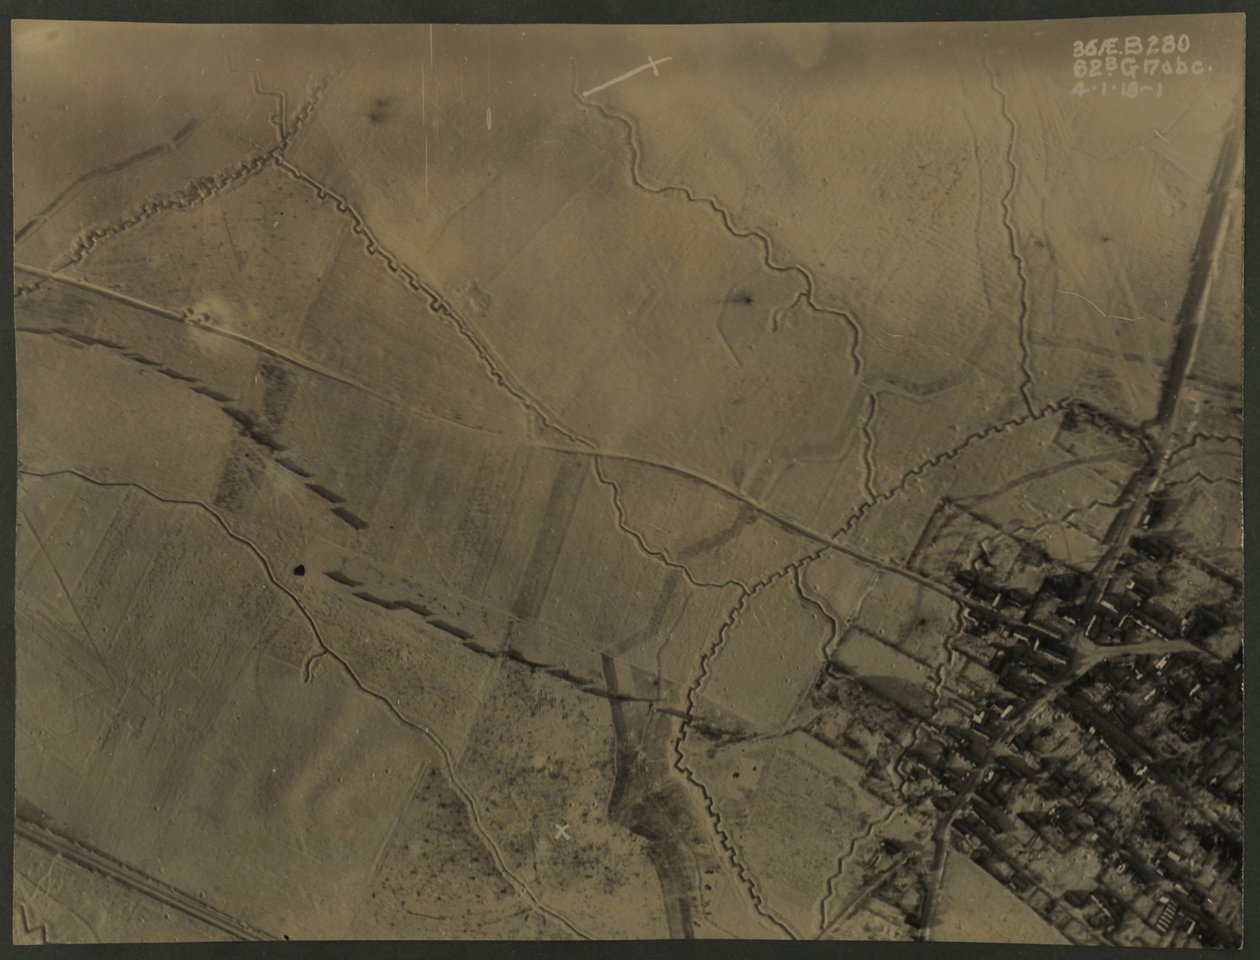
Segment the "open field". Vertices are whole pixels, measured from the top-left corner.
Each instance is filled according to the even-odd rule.
[[[16,21],[13,32],[15,315],[19,436],[14,937],[19,943],[288,939],[857,939],[1234,946],[1241,935],[1242,17],[1209,16],[993,24],[196,26]]]

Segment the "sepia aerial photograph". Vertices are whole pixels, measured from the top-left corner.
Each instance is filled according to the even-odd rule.
[[[13,278],[17,405],[13,939],[17,944],[224,941],[831,940],[1238,949],[1243,944],[1243,14],[994,22],[630,24],[196,24],[31,20],[12,21]]]

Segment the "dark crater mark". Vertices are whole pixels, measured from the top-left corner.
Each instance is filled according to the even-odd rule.
[[[337,507],[332,510],[333,514],[356,530],[363,530],[369,526],[368,522],[352,512],[342,507]]]
[[[454,636],[463,641],[472,640],[471,634],[470,634],[460,628],[440,619],[432,619],[427,622],[433,627]],[[527,662],[522,660],[521,662]]]
[[[404,610],[414,613],[423,618],[431,625],[467,643],[471,640],[471,634],[440,619],[431,619],[434,612],[422,604],[408,599],[391,600],[366,591],[354,591],[353,596],[391,611]],[[361,586],[358,582],[352,580],[339,572],[334,571],[324,574],[337,582],[354,587]],[[469,643],[468,645],[480,653],[497,656],[497,652]]]
[[[393,114],[391,107],[391,101],[386,98],[377,98],[374,102],[372,107],[367,114],[367,118],[371,123],[376,124],[385,122],[392,118]]]
[[[344,498],[325,487],[317,483],[306,483],[307,488],[330,503],[335,504],[339,504],[344,503]]]
[[[731,740],[732,735],[730,731],[713,722],[696,717],[692,717],[689,721],[689,727],[706,739],[712,741],[727,742]]]
[[[172,138],[172,143],[179,145],[196,130],[199,125],[199,119],[195,117],[188,121],[176,132]]]
[[[544,670],[547,674],[555,678],[579,687],[588,687],[596,684],[598,682],[593,678],[580,676],[562,667],[545,667]]]
[[[755,302],[752,292],[740,290],[741,291],[733,291],[728,298],[727,302],[736,304],[751,305]]]
[[[1063,428],[1070,431],[1076,429],[1082,421],[1112,434],[1124,440],[1134,440],[1139,432],[1137,428],[1129,425],[1118,418],[1099,409],[1086,401],[1073,401],[1064,412],[1060,422]]]
[[[212,387],[208,387],[204,386],[193,387],[193,391],[220,403],[232,403],[232,398],[225,393],[220,393]]]
[[[236,407],[224,405],[221,409],[241,426],[244,435],[273,453],[280,452],[287,448],[277,440],[250,414]]]
[[[230,406],[224,406],[222,409],[227,415],[238,422],[247,432],[254,429],[257,425],[257,421],[248,413],[236,407]]]
[[[579,689],[588,694],[616,703],[626,702],[633,703],[650,703],[654,704],[659,702],[657,698],[649,697],[642,697],[608,690],[597,685],[597,681],[587,679],[583,684],[579,685]],[[669,712],[667,709],[660,712]]]
[[[70,339],[85,345],[98,345],[121,351],[126,350],[125,345],[119,343],[105,338],[98,338],[67,330],[62,335]]]
[[[517,650],[513,649],[509,649],[504,651],[502,655],[512,662],[519,663],[533,669],[547,669],[548,665],[541,661],[534,661],[527,658],[524,654]]]
[[[327,578],[335,582],[352,588],[360,586],[361,582],[353,579],[341,571],[325,571],[324,574]]]
[[[530,659],[518,650],[511,649],[501,650],[488,647],[477,641],[467,632],[443,620],[431,616],[427,608],[410,600],[391,600],[366,591],[354,590],[352,596],[390,611],[407,610],[425,617],[427,624],[456,638],[468,651],[493,659],[506,659],[526,667],[532,672],[539,672],[571,685],[589,694],[614,701],[654,702],[654,700],[619,693],[601,688],[596,678],[581,676],[564,667]],[[335,582],[353,587],[361,585],[339,571],[325,571],[324,575]]]
[[[258,429],[253,429],[248,431],[248,436],[257,443],[265,447],[274,453],[283,451],[287,448],[274,438],[271,434],[264,430]]]
[[[626,701],[641,702],[641,698],[609,691],[597,686],[582,686],[581,689],[587,693],[612,702],[621,702]]]
[[[42,824],[55,822],[42,808],[28,800],[20,797],[15,797],[15,811],[17,818],[33,824]]]
[[[352,595],[357,598],[391,611],[398,609],[399,605],[398,603],[364,591],[355,591]]]
[[[312,476],[312,473],[303,468],[290,458],[284,457],[276,457],[275,462],[283,468],[302,478],[308,478]]]
[[[301,577],[305,575],[305,569],[304,564],[299,564],[293,568],[293,575],[296,576]]]

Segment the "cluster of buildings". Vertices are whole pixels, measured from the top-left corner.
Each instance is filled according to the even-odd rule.
[[[1214,909],[1212,890],[1241,887],[1241,842],[1236,830],[1212,822],[1213,814],[1183,816],[1172,822],[1142,811],[1142,797],[1166,797],[1178,809],[1198,811],[1209,796],[1221,813],[1240,809],[1242,798],[1241,652],[1222,662],[1217,656],[1159,652],[1103,659],[1082,673],[1070,635],[1082,635],[1099,647],[1176,639],[1200,646],[1227,622],[1222,607],[1194,603],[1180,614],[1159,603],[1158,569],[1176,555],[1167,541],[1141,532],[1134,537],[1109,588],[1092,592],[1090,580],[1080,571],[1058,569],[1047,574],[1036,591],[1007,588],[973,569],[956,572],[955,579],[967,601],[962,623],[974,640],[967,653],[993,676],[993,687],[964,725],[937,725],[933,742],[916,748],[912,759],[942,790],[932,801],[940,811],[958,810],[950,826],[958,845],[988,872],[1062,929],[1082,920],[1104,935],[1129,922],[1144,925],[1157,938],[1177,933],[1204,946],[1237,946],[1241,936]],[[1081,887],[1052,897],[1028,857],[1029,843],[1065,858],[1083,846],[1094,852],[1101,869]],[[1070,761],[1061,748],[1065,728],[1080,742]],[[1051,710],[1053,722],[1028,723],[1038,710]],[[1155,524],[1158,500],[1142,524]]]
[[[977,565],[953,572],[964,634],[951,645],[971,662],[952,690],[970,710],[918,719],[866,689],[860,677],[844,695],[845,712],[888,730],[908,721],[924,731],[899,761],[901,796],[947,827],[951,843],[1070,938],[1088,942],[1183,943],[1226,948],[1240,944],[1242,756],[1242,660],[1236,637],[1227,631],[1241,587],[1210,564],[1187,557],[1163,531],[1172,506],[1158,495],[1151,501],[1105,582],[1039,554],[1004,576],[983,555]],[[844,731],[836,743],[860,759],[870,748]],[[867,755],[871,779],[880,779],[887,763]],[[827,670],[819,683],[836,685],[842,679]],[[918,907],[907,907],[906,922],[915,927]]]

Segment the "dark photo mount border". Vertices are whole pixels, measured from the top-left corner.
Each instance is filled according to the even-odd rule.
[[[1026,20],[1213,13],[1247,13],[1247,113],[1260,115],[1260,4],[1156,0],[983,0],[643,0],[503,0],[408,2],[397,0],[222,0],[209,4],[148,0],[11,0],[5,5],[8,19],[86,20],[188,23],[665,23]],[[471,941],[371,941],[70,945],[12,948],[12,929],[0,936],[0,956],[13,954],[48,960],[67,958],[282,958],[423,960],[591,958],[765,960],[793,958],[992,960],[1033,960],[1085,956],[1092,960],[1136,960],[1230,956],[1226,951],[1205,950],[950,943],[715,941],[521,942]],[[0,528],[6,544],[0,555],[0,680],[6,705],[0,715],[0,805],[13,823],[15,702],[14,567],[16,474],[12,466],[0,475]],[[1260,472],[1260,415],[1253,392],[1260,338],[1244,333],[1244,493]],[[10,334],[0,338],[0,460],[16,464],[14,339]],[[1244,323],[1250,326],[1260,314],[1260,202],[1245,202]],[[13,222],[11,24],[6,22],[0,100],[10,137],[3,161],[2,217]],[[1260,731],[1260,656],[1245,656],[1245,749],[1248,766],[1259,769]],[[1256,530],[1245,524],[1244,554],[1245,636],[1257,621],[1260,578]],[[1260,883],[1248,871],[1244,888],[1245,956],[1260,956]],[[1247,781],[1245,851],[1260,850],[1260,777],[1258,773]],[[1260,122],[1248,123],[1246,140],[1247,180],[1259,180]],[[0,872],[7,884],[12,919],[13,832],[0,830]],[[13,301],[12,242],[3,295]]]

